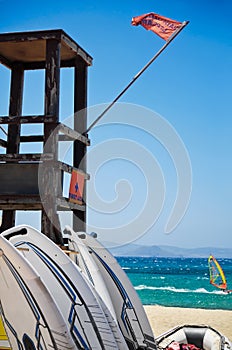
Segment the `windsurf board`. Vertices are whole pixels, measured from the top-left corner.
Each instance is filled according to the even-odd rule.
[[[109,293],[97,264],[95,262],[88,250],[86,246],[78,236],[78,234],[70,227],[66,225],[64,232],[64,236],[63,236],[68,248],[70,258],[79,266],[81,270],[86,276],[90,283],[93,287],[93,292],[95,291],[96,296],[100,303],[115,339],[119,350],[124,350],[128,348],[122,333],[119,327],[117,320],[115,311]]]
[[[4,232],[3,234],[14,246],[20,250],[26,260],[29,261],[38,273],[55,301],[59,307],[71,334],[78,348],[88,350],[92,349],[105,350],[117,349],[117,345],[104,313],[97,299],[91,290],[83,275],[77,265],[73,263],[67,255],[58,246],[42,233],[29,226],[24,225],[20,225]]]
[[[84,232],[79,232],[79,237],[88,249],[89,254],[94,260],[100,271],[111,298],[119,325],[129,348],[130,349],[156,349],[156,344],[152,330],[142,304],[132,284],[127,276],[111,253],[94,237]]]
[[[10,242],[0,235],[0,314],[12,349],[56,349],[71,350],[76,348],[69,331],[59,309],[50,294],[48,290],[33,267],[28,262]]]

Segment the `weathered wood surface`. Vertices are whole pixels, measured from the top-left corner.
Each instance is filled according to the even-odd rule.
[[[58,168],[60,169],[70,174],[71,174],[73,170],[75,170],[83,174],[84,175],[86,180],[89,180],[90,179],[90,175],[86,173],[83,172],[85,171],[81,170],[83,169],[77,168],[68,164],[64,163],[60,161],[59,161],[54,165],[56,166],[60,167]]]
[[[0,147],[6,148],[7,146],[7,142],[5,140],[1,139],[0,140]]]
[[[42,232],[52,239],[55,243],[62,244],[62,237],[59,219],[58,211],[65,210],[74,212],[73,227],[78,230],[85,230],[86,216],[86,209],[85,205],[70,203],[68,198],[62,197],[64,172],[71,173],[74,168],[85,175],[85,180],[90,179],[86,171],[86,163],[84,159],[86,152],[86,146],[91,145],[87,135],[82,135],[86,129],[87,83],[87,67],[92,64],[92,57],[85,51],[70,37],[61,29],[56,30],[10,33],[0,34],[0,62],[12,70],[9,112],[9,116],[0,116],[0,124],[8,124],[8,131],[7,140],[0,139],[0,146],[6,149],[6,154],[0,154],[0,174],[4,175],[0,190],[0,207],[3,211],[3,221],[0,231],[15,225],[15,210],[42,210],[41,222]],[[26,69],[45,69],[45,92],[44,115],[22,115],[23,77]],[[75,71],[74,94],[74,130],[59,122],[60,78],[60,67],[74,67]],[[74,166],[58,161],[58,141],[72,141],[74,146]],[[43,154],[20,154],[20,143],[40,142],[44,144],[45,149]],[[21,135],[21,124],[35,124],[44,124],[44,135]],[[46,170],[39,183],[39,175],[32,172],[37,168],[41,170],[40,166]]]
[[[59,123],[58,126],[58,130],[62,133],[69,137],[70,140],[80,141],[86,145],[90,145],[90,141],[87,137],[83,135],[78,131],[72,129],[65,125],[61,123]],[[77,120],[81,121],[81,117]],[[74,116],[74,121],[76,117],[77,116]]]
[[[83,60],[82,61],[79,56],[76,60],[75,70],[74,91],[74,128],[76,132],[83,134],[87,128],[87,66]],[[86,156],[87,148],[85,144],[81,142],[81,140],[74,141],[73,162],[74,167],[79,168],[85,173],[87,165],[86,162]],[[86,211],[74,210],[73,213],[73,225],[74,231],[86,231]],[[86,196],[86,186],[84,186],[83,195],[83,201],[85,204]],[[84,136],[88,138],[87,134]]]
[[[62,29],[57,30],[37,31],[9,33],[0,34],[0,62],[11,69],[14,62],[20,62],[24,63],[24,69],[38,69],[45,68],[46,56],[46,42],[49,40],[55,40],[61,43],[61,62],[64,62],[64,66],[71,66],[69,62],[74,60],[76,57],[80,57],[88,66],[92,64],[92,57],[82,48],[66,33]]]
[[[85,213],[86,207],[85,205],[81,205],[74,203],[70,203],[68,198],[64,198],[58,198],[57,201],[57,210],[64,211],[77,210]]]
[[[0,195],[0,209],[9,212],[13,209],[16,210],[42,210],[42,205],[41,200],[39,195],[27,195],[29,196],[23,195],[19,195],[13,196],[15,195]]]
[[[42,153],[34,154],[20,154],[15,153],[11,154],[0,154],[0,161],[5,162],[16,162],[27,161],[35,162],[47,160],[47,161],[52,160],[54,159],[54,155],[52,153],[48,154],[40,154]]]
[[[11,74],[10,97],[9,112],[9,116],[13,115],[18,116],[22,114],[23,87],[24,85],[24,71],[22,66],[19,62],[13,65]],[[14,124],[8,126],[6,153],[19,153],[20,139],[21,124]],[[5,230],[15,225],[16,212],[12,209],[7,211],[3,210],[2,217],[2,226]]]
[[[48,115],[38,115],[24,116],[18,115],[20,116],[13,115],[11,116],[0,116],[0,124],[23,124],[46,123],[54,123],[55,121],[55,120],[54,116]]]

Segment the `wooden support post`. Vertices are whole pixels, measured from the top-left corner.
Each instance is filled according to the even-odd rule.
[[[10,97],[9,112],[9,116],[20,116],[22,113],[23,86],[24,84],[24,70],[22,64],[14,64],[11,74],[11,84]],[[9,125],[8,130],[6,153],[19,153],[20,139],[20,135],[21,125],[19,124]],[[15,210],[3,210],[2,220],[1,231],[3,231],[15,225]]]
[[[87,113],[86,109],[87,105],[87,66],[85,60],[84,62],[79,56],[76,60],[75,71],[74,101],[74,129],[82,134],[86,130],[87,126]],[[74,156],[73,163],[74,167],[79,168],[86,173],[86,145],[78,140],[74,141]],[[86,211],[73,210],[73,229],[76,231],[86,231]],[[84,201],[86,198],[86,190],[84,185],[84,191],[83,195]]]
[[[46,145],[46,153],[52,153],[56,162],[57,158],[58,148],[56,126],[58,125],[59,117],[59,104],[60,82],[60,58],[61,42],[55,39],[50,39],[46,41],[46,64],[45,87],[45,115],[49,115],[53,117],[53,123],[44,123],[44,142]],[[60,179],[57,168],[55,168],[53,162],[47,162],[45,165],[46,168],[44,174],[42,186],[43,186],[44,196],[43,200],[46,202],[45,206],[46,208],[42,210],[42,215],[41,222],[42,232],[57,244],[62,244],[62,236],[57,210],[57,200],[58,190],[60,187]]]

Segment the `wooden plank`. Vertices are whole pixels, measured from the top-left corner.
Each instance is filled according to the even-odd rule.
[[[28,162],[26,163],[5,163],[0,165],[0,179],[1,177],[0,186],[0,195],[39,195],[38,174],[39,162]]]
[[[83,61],[84,59],[85,65],[92,65],[92,57],[87,54],[76,42],[75,43],[71,37],[70,37],[65,33],[63,33],[62,36],[62,42],[63,42],[70,48],[75,52],[76,52],[77,56],[82,58]]]
[[[24,67],[24,70],[34,70],[45,69],[46,61],[47,60],[41,60],[43,61],[29,62],[25,62],[23,63]],[[61,60],[60,65],[61,68],[65,68],[74,67],[74,65],[75,59],[69,59],[65,60]]]
[[[83,174],[84,175],[86,180],[89,180],[90,179],[90,175],[86,173],[82,172],[84,171],[80,169],[60,161],[57,162],[59,169],[60,169],[71,174],[73,170],[75,170]]]
[[[1,139],[0,140],[0,146],[4,148],[8,147],[7,146],[7,142],[5,140]]]
[[[45,69],[45,67],[46,61],[44,60],[40,61],[32,62],[23,62],[24,70],[34,70]],[[60,67],[63,68],[68,68],[75,67],[75,65],[76,57],[71,59],[62,59],[62,56],[61,58]],[[88,62],[91,62],[91,64],[92,64],[92,60],[90,61],[88,58]],[[0,57],[0,63],[1,61],[1,55]],[[85,57],[84,55],[83,58]],[[10,62],[9,63],[10,65]]]
[[[25,199],[23,203],[10,203],[12,202],[6,203],[2,203],[2,201],[0,198],[0,209],[7,213],[6,214],[6,215],[9,214],[9,221],[11,218],[11,211],[22,210],[28,211],[26,210],[33,211],[42,210],[42,204],[40,203],[34,204],[36,203],[26,203]],[[2,229],[2,231],[4,231],[9,228],[14,226],[10,226],[10,227]]]
[[[29,161],[36,161],[34,162],[43,161],[50,161],[54,159],[54,155],[52,153],[48,154],[39,154],[41,153],[35,154],[18,154],[14,153],[16,154],[0,154],[0,161],[8,162],[12,162]]]
[[[0,34],[0,42],[15,42],[15,43],[19,42],[23,42],[27,41],[31,42],[37,40],[55,39],[59,39],[61,35],[62,29],[57,29],[59,30],[52,30],[32,31],[18,32],[4,33]]]
[[[60,247],[64,253],[66,253],[68,255],[76,255],[81,254],[79,252],[75,251],[67,250],[67,248],[65,247]]]
[[[72,139],[68,136],[63,134],[59,134],[58,137],[58,141],[72,142],[74,140]]]
[[[20,142],[28,143],[29,142],[43,142],[44,140],[44,135],[34,135],[32,136],[21,136],[20,138]]]
[[[87,145],[90,145],[90,140],[88,139],[83,135],[80,135],[79,132],[77,136],[76,134],[76,138],[72,137],[73,135],[74,137],[74,134],[69,136],[68,135],[60,134],[58,136],[58,140],[60,141],[71,142],[76,140],[78,136],[78,140],[79,138],[79,137],[85,142],[83,143],[87,143]],[[71,130],[73,130],[72,128]]]
[[[77,140],[86,145],[90,145],[90,141],[87,137],[76,131],[61,123],[59,123],[58,128],[59,132],[63,133],[64,134],[70,138],[70,140],[74,140],[75,141]]]
[[[68,198],[64,198],[65,197],[61,198],[57,198],[57,210],[60,211],[67,211],[74,210],[79,212],[85,212],[86,208],[86,206],[85,205],[81,205],[74,203],[70,203]]]
[[[40,210],[42,209],[42,205],[41,200],[39,195],[32,195],[28,196],[24,195],[19,196],[18,194],[17,196],[11,195],[0,195],[0,210],[5,210],[3,211],[9,212],[13,209],[14,210]]]
[[[46,62],[45,58],[44,60],[32,62],[25,62],[23,63],[24,67],[24,70],[36,70],[45,69]]]
[[[0,124],[25,124],[44,123],[54,123],[55,121],[55,117],[51,115],[43,115],[25,116],[19,116],[13,115],[11,116],[1,116],[0,119]]]

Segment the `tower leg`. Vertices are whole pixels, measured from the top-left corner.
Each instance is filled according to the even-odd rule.
[[[87,128],[87,110],[86,112],[87,104],[87,67],[85,62],[79,58],[76,59],[75,74],[74,101],[74,114],[75,112],[74,121],[74,129],[82,134]],[[78,140],[74,142],[74,156],[73,161],[74,167],[80,168],[82,170],[86,173],[86,145]],[[86,231],[86,210],[84,211],[73,210],[73,227],[74,231]],[[86,202],[86,187],[84,186],[83,198]]]

